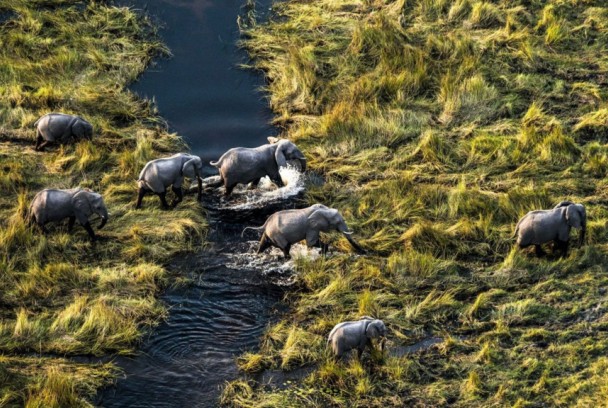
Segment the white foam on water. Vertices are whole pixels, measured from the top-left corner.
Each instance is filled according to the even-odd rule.
[[[256,189],[249,189],[247,185],[237,185],[234,189],[230,197],[222,200],[221,208],[236,210],[244,210],[258,208],[262,207],[266,204],[285,200],[298,195],[304,190],[304,175],[295,167],[290,165],[279,170],[284,186],[279,189],[267,176],[261,179]],[[218,180],[218,176],[214,176],[205,179],[204,183],[208,184]],[[224,190],[223,187],[215,190]],[[222,192],[217,194],[224,194]]]
[[[304,244],[296,244],[292,246],[290,253],[292,259],[285,259],[281,250],[273,247],[260,254],[256,253],[259,244],[258,241],[247,241],[242,253],[228,253],[228,260],[225,265],[227,268],[242,270],[261,270],[264,275],[271,275],[275,284],[286,286],[293,284],[296,280],[295,267],[295,261],[302,258],[313,260],[317,259],[321,256],[319,248],[310,249]]]

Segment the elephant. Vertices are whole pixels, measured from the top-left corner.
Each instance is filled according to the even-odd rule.
[[[252,188],[256,188],[261,178],[267,176],[279,187],[284,187],[279,171],[280,167],[287,167],[287,161],[298,160],[303,173],[306,169],[306,159],[302,152],[291,142],[284,139],[268,138],[269,143],[255,148],[247,148],[239,147],[230,149],[219,158],[218,162],[210,161],[211,165],[219,169],[220,180],[209,187],[216,187],[223,184],[225,188],[224,196],[229,196],[236,185],[252,183]]]
[[[563,256],[567,254],[571,228],[580,229],[579,238],[579,245],[583,245],[586,231],[586,212],[585,208],[582,204],[578,204],[568,201],[562,201],[550,210],[538,210],[529,212],[523,217],[519,221],[516,227],[514,236],[517,236],[517,245],[522,249],[531,245],[535,245],[535,251],[537,256],[543,255],[541,245],[554,240],[555,248],[560,248]]]
[[[84,119],[79,116],[59,113],[49,113],[38,119],[34,124],[37,128],[37,136],[35,148],[36,151],[43,151],[48,144],[53,142],[62,143],[67,143],[70,139],[77,140],[86,139],[91,140],[93,136],[93,126]]]
[[[30,222],[38,225],[44,233],[46,233],[45,224],[49,222],[53,222],[60,221],[66,218],[69,218],[68,229],[71,232],[76,220],[83,226],[88,233],[92,242],[96,241],[97,237],[92,228],[89,222],[89,217],[93,214],[98,214],[101,218],[101,222],[98,229],[103,228],[108,220],[109,214],[105,204],[101,195],[87,189],[76,188],[72,189],[46,189],[41,191],[36,194],[30,206],[29,212]]]
[[[243,232],[248,229],[264,230],[256,253],[261,253],[271,246],[280,248],[286,258],[290,258],[289,252],[292,245],[305,239],[309,248],[320,247],[323,255],[327,253],[328,245],[320,240],[320,232],[340,231],[345,236],[356,251],[363,254],[365,250],[351,237],[352,232],[348,228],[343,218],[337,209],[330,208],[321,204],[315,204],[306,208],[280,211],[273,214],[269,217],[263,226],[255,228],[251,227],[244,228]]]
[[[174,207],[183,200],[183,196],[182,185],[184,177],[192,179],[196,178],[198,182],[198,195],[197,199],[200,201],[202,197],[202,175],[203,167],[202,160],[197,156],[184,153],[179,153],[170,157],[157,159],[150,161],[145,165],[138,178],[138,185],[139,187],[136,208],[141,208],[142,200],[146,193],[151,192],[157,194],[161,202],[163,209],[169,209],[166,199],[166,195],[167,187],[172,186],[172,191],[177,195],[171,206]]]
[[[381,338],[380,345],[382,352],[384,349],[384,344],[386,340],[387,330],[384,321],[365,316],[357,321],[348,321],[337,324],[331,331],[328,337],[327,345],[330,346],[335,358],[339,359],[347,352],[353,349],[357,349],[359,361],[366,346],[373,350],[372,338]]]

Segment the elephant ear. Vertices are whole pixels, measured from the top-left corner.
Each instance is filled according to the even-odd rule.
[[[196,175],[198,175],[196,169],[196,165],[197,159],[200,160],[200,158],[194,157],[183,164],[181,171],[182,175],[192,178]],[[189,168],[192,167],[192,169]]]
[[[309,227],[315,230],[322,231],[328,231],[330,227],[330,220],[338,211],[334,209],[320,209],[315,211],[308,217],[307,221]]]
[[[74,195],[72,199],[72,204],[74,208],[77,217],[81,222],[85,218],[87,219],[93,212],[93,210],[90,201],[89,193],[85,190],[81,190]]]
[[[282,141],[277,144],[277,147],[275,153],[275,160],[278,168],[285,167],[287,166],[286,157],[285,158],[284,148],[285,150],[286,141]]]
[[[379,337],[381,333],[380,330],[380,321],[378,320],[373,320],[367,325],[366,332],[366,336],[369,338],[375,338]]]
[[[577,206],[579,205],[569,205],[566,209],[566,218],[569,225],[575,228],[581,228],[582,222],[582,218],[581,209]]]

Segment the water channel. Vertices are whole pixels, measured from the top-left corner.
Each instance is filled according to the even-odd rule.
[[[237,188],[234,199],[227,203],[218,197],[206,197],[204,204],[208,211],[211,231],[209,236],[210,246],[200,253],[184,256],[174,260],[168,267],[174,274],[191,278],[187,285],[168,289],[161,298],[169,308],[169,317],[145,338],[137,355],[129,358],[118,357],[114,360],[124,373],[113,386],[107,388],[98,395],[96,405],[107,407],[216,407],[223,383],[239,375],[234,358],[246,350],[255,350],[266,325],[281,314],[281,299],[292,278],[291,264],[280,259],[277,252],[262,256],[254,256],[255,242],[242,239],[239,234],[245,225],[260,225],[272,211],[299,205],[298,198],[303,188],[303,180],[297,171],[291,170],[282,175],[289,183],[280,190],[263,180],[257,193]],[[172,58],[159,60],[130,88],[141,96],[155,100],[160,113],[168,122],[171,130],[185,137],[193,153],[201,156],[205,162],[217,158],[232,146],[250,147],[264,144],[267,137],[277,133],[269,124],[272,116],[263,94],[258,90],[263,84],[262,75],[237,68],[238,64],[246,61],[246,53],[235,46],[238,39],[237,17],[241,11],[244,0],[120,0],[119,5],[132,7],[148,14],[162,27],[160,34],[173,53]],[[268,12],[271,0],[256,2],[258,10]]]

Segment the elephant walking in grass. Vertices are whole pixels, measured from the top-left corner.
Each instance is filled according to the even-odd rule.
[[[280,248],[286,258],[290,257],[290,248],[294,244],[304,240],[309,248],[320,247],[324,256],[328,249],[328,245],[320,240],[320,232],[338,231],[342,233],[357,252],[365,253],[364,249],[351,237],[352,232],[348,228],[343,218],[337,209],[329,208],[321,204],[315,204],[304,209],[284,210],[275,213],[269,217],[264,225],[258,228],[248,227],[242,232],[248,229],[264,230],[257,253],[261,253],[271,246]]]
[[[171,186],[176,197],[170,206],[174,207],[183,200],[182,184],[185,176],[192,180],[196,178],[198,182],[198,200],[200,201],[202,197],[202,175],[203,167],[201,157],[183,153],[179,153],[167,158],[156,159],[147,163],[139,175],[138,182],[139,187],[136,208],[141,208],[142,200],[146,193],[151,192],[158,195],[164,210],[169,208],[166,199],[167,188]]]
[[[58,143],[63,144],[72,140],[76,141],[84,139],[91,140],[93,135],[93,126],[88,122],[79,116],[59,113],[50,113],[43,116],[34,123],[37,129],[37,135],[35,149],[37,151],[43,151],[46,146],[50,143]]]
[[[359,361],[366,346],[373,350],[372,339],[380,338],[380,345],[381,351],[384,351],[384,346],[386,339],[387,329],[383,321],[366,316],[357,321],[348,321],[337,324],[331,331],[328,337],[327,344],[331,349],[335,357],[339,359],[350,350],[357,349]]]
[[[90,225],[89,219],[92,214],[98,214],[101,218],[101,222],[98,228],[103,228],[108,220],[109,215],[105,204],[101,195],[86,189],[75,188],[66,190],[54,189],[46,189],[37,193],[30,206],[29,212],[30,222],[35,223],[46,233],[45,224],[49,222],[56,222],[68,218],[68,231],[72,231],[75,221],[78,220],[79,224],[83,226],[88,233],[91,241],[96,241],[97,237]]]
[[[580,229],[579,238],[579,245],[583,245],[586,231],[586,212],[585,207],[581,204],[576,204],[569,201],[564,201],[559,203],[556,207],[550,210],[543,210],[531,211],[521,218],[516,227],[515,234],[517,237],[517,245],[522,249],[532,245],[535,245],[535,251],[537,256],[543,255],[541,245],[552,241],[554,242],[554,249],[560,249],[563,257],[567,254],[571,228]]]
[[[279,172],[280,167],[287,167],[287,161],[298,160],[303,173],[306,169],[306,159],[302,152],[291,142],[287,140],[279,140],[275,138],[268,138],[270,143],[256,148],[244,148],[240,147],[231,149],[222,155],[219,160],[210,164],[219,169],[220,180],[209,187],[216,187],[223,184],[225,188],[224,196],[229,196],[237,184],[245,184],[252,183],[252,188],[256,188],[261,178],[268,176],[279,188],[284,185]]]

